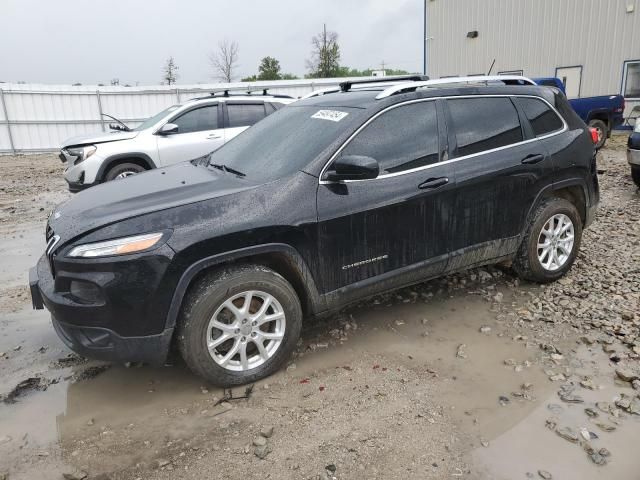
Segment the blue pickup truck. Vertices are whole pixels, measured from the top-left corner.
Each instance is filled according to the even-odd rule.
[[[612,130],[623,123],[623,114],[625,106],[625,101],[623,95],[607,95],[603,96],[589,97],[570,99],[569,101],[573,108],[583,121],[596,130],[598,134],[598,141],[596,148],[602,148],[610,136]],[[531,79],[539,85],[556,87],[566,93],[564,83],[558,78],[551,77],[547,78],[537,78]]]

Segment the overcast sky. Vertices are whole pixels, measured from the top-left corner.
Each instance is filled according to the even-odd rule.
[[[256,73],[259,60],[268,54],[279,59],[283,70],[301,76],[306,73],[305,62],[310,56],[312,36],[322,30],[322,25],[338,33],[343,65],[356,68],[379,68],[382,61],[390,68],[422,71],[422,0],[273,0],[269,1],[193,0],[115,0],[111,2],[88,0],[0,0],[0,81],[59,84],[81,83],[85,84],[108,83],[113,78],[119,78],[122,83],[158,84],[161,80],[163,64],[171,54],[179,67],[179,83],[211,82],[213,73],[207,57],[222,39],[235,40],[239,45],[239,77]]]

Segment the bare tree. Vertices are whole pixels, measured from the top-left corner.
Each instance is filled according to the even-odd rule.
[[[173,57],[171,55],[168,59],[163,69],[163,79],[167,85],[171,85],[176,83],[178,76],[177,72],[179,68],[175,62]]]
[[[217,52],[214,52],[209,55],[210,62],[214,72],[214,77],[222,81],[229,83],[233,80],[236,67],[237,67],[239,47],[237,42],[225,40],[219,43]]]
[[[338,37],[337,32],[327,31],[325,24],[322,32],[312,38],[312,46],[311,59],[307,61],[307,67],[310,71],[312,77],[326,78],[330,77],[337,76],[340,68],[340,52],[338,42]]]

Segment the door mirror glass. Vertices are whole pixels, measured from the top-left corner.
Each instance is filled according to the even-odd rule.
[[[379,174],[379,163],[373,158],[368,156],[354,155],[344,155],[338,157],[332,164],[325,176],[327,180],[333,181],[350,180],[356,180],[375,179]]]
[[[177,125],[173,123],[168,123],[164,125],[163,125],[158,132],[161,135],[170,135],[178,133],[179,129],[178,125]]]

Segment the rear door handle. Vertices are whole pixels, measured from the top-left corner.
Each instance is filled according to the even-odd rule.
[[[544,159],[544,155],[540,154],[531,154],[522,159],[521,163],[524,164],[535,164],[540,162]]]
[[[208,139],[221,139],[222,137],[222,136],[215,134],[211,134],[206,137]]]
[[[431,178],[422,183],[417,187],[420,189],[433,189],[438,188],[445,185],[449,182],[449,177],[438,177],[436,178]]]

